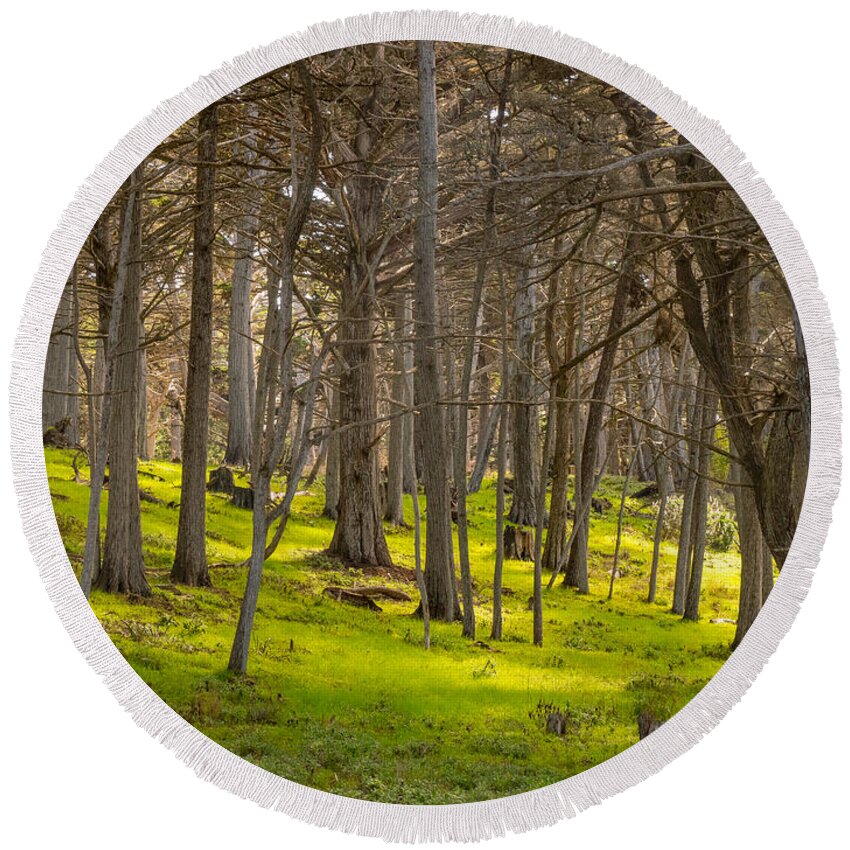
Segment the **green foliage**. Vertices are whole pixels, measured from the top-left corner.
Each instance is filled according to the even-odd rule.
[[[720,552],[729,552],[737,543],[737,525],[734,515],[717,499],[710,495],[709,499],[706,524],[706,542],[709,547]],[[664,537],[668,540],[678,540],[681,525],[683,505],[683,497],[677,494],[668,498],[665,511],[663,530]],[[657,504],[655,510],[657,516]]]
[[[686,623],[669,613],[675,545],[663,543],[656,605],[646,605],[646,576],[639,568],[651,559],[654,519],[629,498],[623,538],[629,569],[616,583],[614,600],[606,601],[622,479],[606,479],[600,489],[614,507],[591,518],[589,596],[555,587],[544,595],[544,649],[531,644],[531,564],[509,560],[504,566],[504,640],[489,641],[495,537],[495,489],[489,480],[468,502],[477,524],[469,532],[480,646],[462,637],[459,624],[432,623],[432,651],[422,649],[422,623],[411,615],[418,602],[415,584],[386,576],[371,576],[321,555],[332,535],[333,523],[321,517],[323,497],[320,486],[297,498],[285,539],[265,565],[246,678],[225,673],[246,575],[243,563],[250,544],[250,513],[231,506],[223,495],[208,494],[208,551],[214,588],[189,589],[169,583],[176,529],[180,466],[163,461],[140,463],[140,484],[164,503],[142,503],[145,562],[154,597],[143,601],[94,591],[91,603],[104,628],[139,675],[173,708],[213,740],[269,771],[337,794],[394,803],[439,804],[466,802],[519,793],[575,775],[637,742],[636,712],[644,706],[665,717],[682,707],[720,667],[735,630],[730,624]],[[73,481],[72,452],[50,449],[44,453],[58,521],[73,566],[79,569],[89,488]],[[706,557],[703,605],[717,617],[735,618],[739,557],[713,550]],[[381,614],[337,603],[321,593],[327,585],[347,586],[371,582],[398,587],[414,598],[411,603],[380,600]],[[395,563],[413,567],[413,530],[401,530],[387,538]],[[565,735],[553,735],[530,713],[540,704],[553,704],[567,719]],[[409,497],[405,504],[407,519],[413,517]]]

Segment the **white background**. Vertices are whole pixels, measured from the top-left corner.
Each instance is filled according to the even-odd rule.
[[[0,755],[0,838],[7,847],[177,847],[230,848],[241,846],[379,847],[378,840],[344,837],[270,813],[204,783],[132,722],[76,652],[50,606],[20,532],[8,465],[8,421],[0,418],[0,488],[2,535]],[[60,212],[103,155],[151,108],[224,60],[315,22],[348,14],[412,6],[414,2],[301,3],[277,2],[86,2],[22,3],[5,9],[2,51],[0,226],[3,242],[0,338],[4,410],[12,342],[26,288]],[[641,66],[723,125],[759,168],[802,234],[830,303],[845,366],[850,307],[847,291],[848,222],[846,29],[827,0],[797,4],[792,15],[780,3],[706,2],[645,3],[615,1],[567,3],[441,0],[435,7],[511,15],[564,30]],[[838,846],[848,839],[842,816],[848,805],[847,608],[850,586],[845,554],[848,499],[845,493],[811,591],[795,625],[748,695],[702,743],[657,776],[574,819],[534,833],[497,840],[493,847],[647,848],[685,843],[691,848]]]

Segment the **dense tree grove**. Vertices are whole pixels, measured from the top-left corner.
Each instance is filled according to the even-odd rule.
[[[229,669],[245,674],[264,563],[283,537],[294,498],[305,478],[325,480],[325,513],[336,522],[327,555],[344,563],[392,568],[387,530],[415,523],[420,616],[428,620],[456,622],[465,637],[476,638],[476,591],[470,569],[468,498],[490,477],[498,482],[491,639],[501,639],[501,574],[505,558],[527,558],[534,573],[534,644],[544,645],[546,597],[569,589],[588,594],[588,541],[602,475],[640,481],[657,503],[655,550],[645,597],[657,597],[660,545],[675,505],[679,548],[671,607],[686,619],[698,619],[710,511],[719,500],[735,517],[741,564],[737,644],[755,619],[789,550],[802,500],[809,454],[808,376],[804,342],[778,262],[743,202],[696,148],[657,116],[603,82],[542,58],[497,48],[429,42],[393,42],[339,50],[274,71],[214,103],[155,148],[108,205],[81,251],[58,308],[44,371],[44,441],[86,453],[91,495],[81,587],[141,595],[151,593],[145,571],[137,469],[139,457],[182,461],[178,535],[171,582],[192,586],[216,584],[206,557],[205,508],[210,466],[248,471],[251,486],[232,495],[251,511],[253,542]],[[624,485],[610,585],[614,595],[627,489]],[[99,526],[102,493],[109,499],[105,530]],[[412,494],[415,516],[405,514],[404,494]]]

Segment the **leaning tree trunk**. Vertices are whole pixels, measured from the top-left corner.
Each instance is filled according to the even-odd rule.
[[[269,265],[269,302],[259,364],[252,438],[253,452],[251,465],[255,490],[252,521],[252,546],[247,579],[228,667],[233,674],[246,673],[253,624],[256,613],[264,563],[271,553],[266,547],[268,523],[266,509],[270,496],[271,480],[281,461],[291,414],[292,390],[292,311],[296,249],[308,215],[316,185],[323,132],[323,125],[310,74],[302,61],[296,65],[305,93],[311,117],[310,149],[302,181],[298,179],[293,165],[293,197],[282,234],[275,237],[273,260]],[[278,528],[271,551],[283,535],[307,455],[308,436],[319,376],[326,352],[325,347],[314,363],[306,389],[304,429],[293,449],[292,460]],[[295,159],[295,142],[293,129],[293,163]]]
[[[575,517],[574,522],[575,532],[572,536],[572,543],[564,577],[564,586],[576,587],[582,593],[589,593],[589,583],[587,557],[591,503],[595,483],[598,441],[603,427],[605,404],[609,391],[619,339],[617,333],[623,324],[628,308],[628,295],[633,282],[635,255],[638,244],[638,236],[632,232],[627,239],[625,253],[616,287],[604,344],[596,377],[590,397],[581,458],[581,476],[580,491],[576,493]]]
[[[193,269],[186,397],[182,450],[181,496],[175,557],[170,577],[173,581],[191,586],[210,586],[210,579],[206,556],[206,481],[211,365],[213,283],[213,244],[215,236],[215,167],[217,136],[217,105],[213,104],[200,113],[196,189],[197,211],[194,224]]]
[[[151,592],[145,573],[142,545],[141,512],[137,471],[137,433],[140,384],[139,361],[141,297],[141,213],[138,192],[134,192],[129,255],[114,357],[111,391],[113,398],[110,406],[107,450],[109,465],[109,489],[106,532],[103,550],[103,562],[93,586],[108,592],[149,596]]]
[[[414,331],[414,403],[418,411],[415,421],[414,434],[422,467],[427,510],[425,579],[431,619],[453,621],[460,614],[454,567],[449,480],[448,475],[449,461],[445,418],[439,403],[440,376],[438,319],[436,299],[435,262],[437,183],[436,116],[433,100],[435,63],[434,42],[420,40],[417,44],[418,69],[420,93],[420,160],[415,244]]]

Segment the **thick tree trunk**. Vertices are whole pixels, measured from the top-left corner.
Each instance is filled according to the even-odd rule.
[[[131,274],[140,273],[139,255],[140,185],[144,175],[144,163],[136,168],[125,185],[126,197],[121,217],[118,254],[110,307],[103,286],[104,269],[98,270],[99,327],[107,329],[102,344],[102,392],[95,451],[90,451],[90,488],[83,561],[80,584],[85,597],[89,598],[93,582],[97,579],[100,568],[100,508],[108,455],[108,448],[117,356],[122,332],[122,320],[126,288],[134,284],[129,278]],[[96,268],[100,267],[98,260],[104,261],[108,255],[108,234],[103,214],[95,229],[97,249],[95,253]],[[135,420],[135,407],[130,407],[130,412]],[[130,442],[135,458],[135,441]],[[135,364],[136,353],[134,348],[131,355]],[[131,427],[127,433],[134,433]]]
[[[42,401],[42,429],[44,433],[50,428],[59,428],[68,445],[76,445],[79,441],[79,389],[77,385],[77,361],[74,343],[74,318],[72,284],[70,278],[60,299],[50,336],[45,365]]]
[[[452,539],[451,509],[448,470],[449,453],[446,438],[446,423],[439,401],[440,374],[435,272],[437,178],[436,169],[436,115],[433,109],[435,56],[433,42],[417,41],[417,52],[421,110],[420,159],[415,247],[414,331],[414,401],[418,414],[415,419],[415,437],[422,466],[427,509],[425,579],[432,619],[454,621],[461,612],[457,596]]]
[[[175,558],[171,573],[172,581],[192,586],[210,586],[210,579],[206,556],[206,483],[211,365],[213,278],[213,243],[215,235],[215,166],[217,139],[217,105],[213,104],[201,112],[199,117],[198,164],[196,171],[196,199],[198,208],[194,223],[193,266],[186,400],[182,449],[181,497]]]
[[[129,254],[114,359],[111,391],[113,396],[109,414],[109,434],[107,446],[109,469],[109,488],[106,531],[103,552],[103,562],[93,586],[109,592],[148,596],[151,592],[145,574],[142,545],[141,514],[137,470],[137,435],[140,382],[139,365],[141,294],[141,214],[138,191],[134,193]]]
[[[340,386],[340,431],[338,435],[340,456],[338,514],[329,553],[353,564],[390,566],[391,560],[382,525],[378,445],[376,421],[377,417],[376,371],[374,345],[375,320],[372,299],[361,275],[369,273],[352,262],[342,293],[338,348],[341,365]]]

